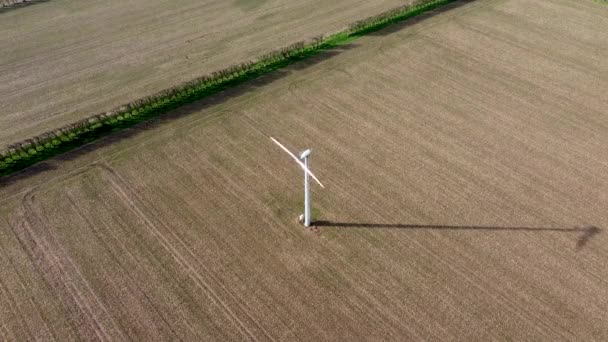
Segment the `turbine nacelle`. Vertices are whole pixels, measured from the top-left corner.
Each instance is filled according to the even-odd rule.
[[[305,150],[305,151],[301,153],[300,158],[302,160],[303,160],[310,155],[311,151],[311,149],[309,149]]]

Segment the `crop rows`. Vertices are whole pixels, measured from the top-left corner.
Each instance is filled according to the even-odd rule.
[[[264,55],[255,60],[234,65],[146,97],[121,106],[105,113],[101,113],[54,130],[9,146],[0,153],[0,176],[15,172],[40,161],[65,152],[95,140],[111,132],[126,128],[184,105],[255,78],[331,48],[344,44],[348,40],[380,29],[395,22],[401,21],[455,0],[418,0],[409,5],[405,5],[351,24],[346,30],[329,35],[325,35],[302,41]]]

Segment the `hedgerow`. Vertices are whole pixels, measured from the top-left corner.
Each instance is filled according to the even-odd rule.
[[[27,0],[0,0],[0,8],[5,7],[6,7],[17,4],[25,2],[27,2]]]
[[[343,44],[351,38],[372,32],[391,24],[411,17],[455,0],[419,0],[412,3],[353,23],[345,30],[334,34],[319,36],[305,41],[301,41],[263,55],[255,60],[238,64],[219,70],[149,96],[125,104],[105,113],[100,113],[54,130],[9,146],[0,153],[0,175],[7,175],[40,161],[65,152],[98,139],[112,132],[126,128],[184,105],[283,67],[320,52]]]

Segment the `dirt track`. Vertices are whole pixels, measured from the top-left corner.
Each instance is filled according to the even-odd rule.
[[[378,1],[344,0],[336,1],[309,0],[303,1],[269,0],[216,0],[196,1],[192,0],[78,1],[53,0],[0,14],[0,147],[20,141],[95,114],[110,110],[117,106],[236,63],[247,61],[265,52],[328,32],[337,31],[352,22],[397,6],[405,2],[400,0]]]
[[[0,339],[55,338],[171,339],[260,340],[416,340],[608,340],[608,232],[608,154],[604,151],[608,143],[608,98],[608,24],[603,7],[595,2],[490,0],[455,4],[441,14],[354,41],[351,45],[262,79],[245,91],[243,87],[180,110],[168,118],[118,135],[0,182]],[[328,189],[313,189],[314,203],[320,223],[313,233],[294,223],[301,209],[301,171],[265,137],[272,134],[294,150],[313,147],[312,166]]]

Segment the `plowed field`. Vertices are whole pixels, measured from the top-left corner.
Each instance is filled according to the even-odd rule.
[[[408,340],[517,341],[608,340],[608,152],[608,8],[594,1],[479,0],[455,3],[417,19],[356,40],[349,45],[292,66],[251,83],[181,109],[158,121],[136,127],[0,181],[0,339],[199,340]],[[275,136],[295,152],[312,147],[311,165],[327,189],[313,188],[316,228],[308,230],[296,223],[302,203],[302,172],[267,136]]]

